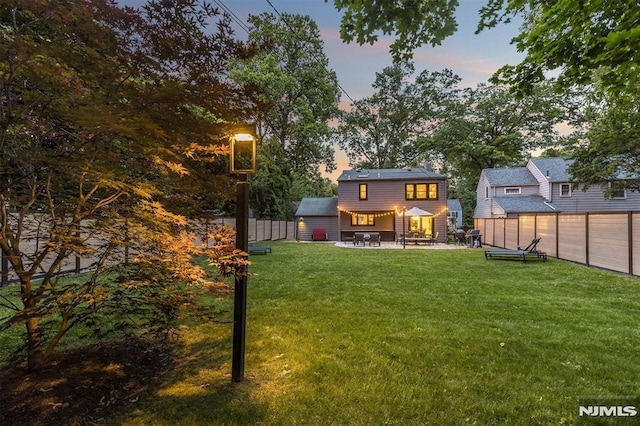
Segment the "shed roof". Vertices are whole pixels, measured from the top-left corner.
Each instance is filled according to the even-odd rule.
[[[529,196],[493,197],[494,202],[500,206],[506,213],[534,213],[557,212],[558,210],[553,207],[548,203],[545,200],[542,196],[536,195]]]
[[[331,197],[329,198],[303,198],[301,201],[295,214],[297,216],[338,216],[338,197]]]
[[[445,175],[433,172],[424,168],[417,167],[413,168],[387,169],[370,169],[344,170],[338,179],[338,182],[356,180],[404,180],[427,179],[446,179]]]

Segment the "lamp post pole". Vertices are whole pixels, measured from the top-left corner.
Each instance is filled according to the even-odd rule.
[[[236,185],[236,249],[248,254],[248,227],[249,205],[249,184],[247,180],[247,173],[256,173],[256,140],[254,130],[246,125],[241,128],[235,129],[239,131],[231,137],[230,144],[231,151],[230,164],[230,173],[239,175]],[[244,381],[246,322],[247,296],[247,263],[235,267],[233,340],[232,347],[232,382],[239,382]]]
[[[246,323],[247,287],[247,276],[246,266],[242,266],[242,270],[237,270],[235,277],[234,300],[233,352],[232,355],[232,382],[241,382],[244,378],[244,369],[245,347]],[[236,222],[236,248],[244,252],[248,252],[248,217],[249,195],[249,187],[246,174],[241,174],[236,184],[237,193]]]

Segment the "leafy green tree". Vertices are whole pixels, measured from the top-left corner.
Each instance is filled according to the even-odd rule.
[[[253,199],[252,207],[265,217],[285,214],[292,197],[289,191],[294,180],[321,182],[320,174],[321,166],[329,173],[335,168],[333,147],[329,138],[330,130],[328,123],[338,114],[339,89],[335,73],[327,68],[328,62],[316,23],[307,16],[283,14],[279,17],[266,13],[256,16],[250,16],[248,20],[250,27],[248,43],[258,51],[254,56],[234,61],[231,73],[233,79],[251,93],[256,113],[255,119],[262,140],[275,141],[280,144],[281,152],[276,155],[274,147],[269,147],[262,153],[269,156],[258,163],[259,173],[251,179],[254,190],[258,192]],[[275,184],[272,188],[265,186],[266,181]],[[267,176],[271,173],[285,173],[285,175]],[[279,183],[290,182],[283,188]],[[287,163],[276,166],[275,161]],[[279,197],[273,196],[280,188]]]
[[[2,321],[2,327],[25,326],[26,357],[29,369],[43,367],[70,328],[89,334],[139,329],[166,332],[188,294],[178,283],[202,282],[207,274],[190,260],[194,254],[202,254],[188,225],[186,209],[170,211],[168,200],[179,196],[196,200],[198,191],[188,191],[183,178],[196,179],[212,162],[195,162],[196,157],[214,158],[225,152],[223,122],[237,121],[240,113],[226,107],[228,98],[242,99],[223,81],[226,59],[241,49],[229,35],[229,22],[208,6],[199,7],[191,0],[150,1],[140,14],[132,9],[120,9],[108,0],[51,2],[13,0],[0,9],[0,217],[0,246],[19,279],[20,304],[2,303],[16,313]],[[243,262],[232,246],[232,233],[222,228],[212,237],[219,243],[207,253],[224,274]],[[75,256],[94,260],[89,273],[63,279],[56,272]],[[210,19],[218,21],[218,32],[208,32],[203,24]],[[129,265],[121,265],[126,251],[131,255]]]
[[[378,40],[378,32],[388,35],[394,35],[398,37],[390,46],[390,51],[395,62],[411,59],[413,50],[424,44],[439,45],[448,36],[453,34],[457,28],[454,13],[458,4],[458,0],[407,0],[387,1],[365,0],[333,0],[335,7],[340,11],[344,10],[340,30],[342,40],[349,43],[354,40],[361,45],[366,43],[371,44]]]
[[[475,191],[481,171],[486,168],[519,166],[535,150],[556,146],[560,138],[556,125],[567,120],[570,102],[568,98],[552,92],[550,85],[540,86],[535,93],[526,98],[517,98],[507,87],[480,85],[475,89],[464,89],[458,99],[450,103],[446,121],[432,134],[424,136],[419,140],[418,145],[433,161],[442,165],[442,172],[449,176],[450,192],[463,199],[465,206],[475,206]],[[472,209],[465,208],[466,215],[472,213]],[[469,217],[465,216],[465,223],[469,223]]]
[[[529,93],[536,83],[544,80],[549,71],[559,70],[558,85],[563,88],[595,82],[594,71],[599,70],[602,87],[615,93],[637,84],[639,70],[630,55],[640,50],[640,28],[638,24],[640,17],[640,8],[627,2],[612,0],[588,2],[529,0],[490,0],[481,10],[481,20],[477,30],[493,27],[502,22],[507,22],[514,16],[523,16],[527,18],[519,35],[513,40],[519,51],[526,52],[525,58],[517,66],[504,66],[496,73],[495,81],[507,82],[517,88],[522,93]]]
[[[583,137],[569,145],[572,158],[576,161],[568,168],[574,182],[581,183],[587,186],[598,184],[619,184],[622,177],[627,189],[640,190],[640,109],[637,101],[640,91],[637,86],[632,92],[630,87],[627,92],[615,95],[604,95],[596,100],[599,107],[591,117],[591,124]]]
[[[335,136],[339,146],[346,152],[352,167],[375,168],[392,168],[408,166],[417,163],[423,153],[416,147],[416,142],[420,136],[433,130],[442,119],[448,100],[456,91],[455,86],[459,81],[458,77],[448,70],[432,73],[426,70],[417,75],[413,81],[414,68],[412,64],[404,62],[384,69],[381,73],[377,73],[373,87],[375,91],[372,96],[356,101],[352,110],[344,113]]]

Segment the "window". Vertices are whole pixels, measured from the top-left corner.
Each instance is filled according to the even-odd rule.
[[[521,194],[521,188],[519,187],[508,187],[504,188],[504,194],[507,195],[512,195]]]
[[[489,195],[490,191],[488,186],[486,187],[485,188],[485,199],[487,200],[489,199]]]
[[[624,187],[620,187],[619,185],[612,186],[611,182],[610,184],[609,182],[609,194],[608,198],[611,199],[626,199],[626,191]]]
[[[562,183],[564,184],[560,184],[560,197],[571,197],[571,185],[568,183]]]
[[[438,183],[430,183],[428,184],[405,184],[405,198],[408,200],[416,199],[419,200],[434,200],[438,199]]]
[[[368,196],[367,184],[360,184],[359,187],[359,199],[362,200],[367,200]]]
[[[375,225],[374,215],[370,214],[352,214],[351,217],[351,225],[354,226],[371,226]]]

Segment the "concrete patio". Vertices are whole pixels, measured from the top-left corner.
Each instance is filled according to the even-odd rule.
[[[348,242],[337,242],[334,244],[338,247],[358,249],[403,249],[403,245],[395,242],[381,242],[380,245],[369,246],[369,244],[355,246],[352,242],[346,241]],[[434,244],[422,244],[418,245],[416,244],[406,244],[406,249],[446,250],[469,249],[468,245],[461,245],[454,243],[449,244],[441,243],[436,243]]]

